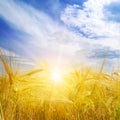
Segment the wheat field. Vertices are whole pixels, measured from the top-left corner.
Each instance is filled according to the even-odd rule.
[[[12,67],[5,58],[1,54],[0,58],[2,66],[5,71],[0,77],[0,120],[120,120],[120,75],[119,71],[116,71],[111,74],[107,74],[102,71],[103,66],[97,71],[91,68],[87,67],[81,68],[83,69],[74,68],[62,77],[63,82],[59,84],[54,84],[50,77],[50,72],[48,69],[44,68],[32,70],[24,73],[18,72],[13,72]]]

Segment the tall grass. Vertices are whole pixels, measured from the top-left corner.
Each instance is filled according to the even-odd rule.
[[[78,69],[74,69],[63,77],[64,83],[63,85],[54,85],[50,79],[49,71],[43,68],[42,69],[32,70],[26,73],[19,73],[15,74],[12,70],[10,66],[4,56],[0,56],[1,62],[6,72],[6,74],[1,75],[0,80],[0,120],[120,120],[120,76],[119,71],[117,71],[110,75],[110,74],[103,73],[103,69],[104,65],[103,64],[99,72],[95,71],[90,68]],[[35,74],[39,72],[41,74]]]

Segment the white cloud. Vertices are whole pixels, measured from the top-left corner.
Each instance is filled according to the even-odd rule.
[[[106,16],[107,17],[105,13],[105,6],[109,5],[110,3],[118,1],[119,2],[118,0],[89,0],[83,4],[83,8],[82,8],[78,5],[68,5],[66,9],[62,12],[61,16],[61,20],[66,24],[71,27],[76,27],[86,34],[88,37],[92,38],[99,36],[97,37],[102,37],[103,40],[103,37],[108,37],[110,39],[120,39],[120,23],[114,22],[113,22],[106,20]]]
[[[48,60],[52,58],[49,56],[53,56],[60,55],[63,60],[65,56],[71,56],[78,48],[77,42],[79,38],[72,32],[67,29],[59,24],[46,14],[24,3],[19,4],[14,1],[4,0],[6,1],[0,1],[0,16],[8,22],[11,27],[15,27],[14,28],[26,33],[31,36],[28,37],[28,39],[25,35],[25,44],[23,43],[20,44],[20,41],[18,41],[18,46],[22,48],[21,50],[25,51],[26,52],[28,56],[33,57],[33,59],[42,58],[40,59],[48,57],[47,58]],[[71,43],[72,41],[76,41],[75,43],[73,42],[71,46]],[[15,43],[14,46],[15,48]]]
[[[30,6],[29,6],[25,4],[20,4],[22,5],[17,4],[13,1],[6,0],[4,1],[0,1],[0,16],[1,16],[10,23],[11,23],[11,26],[16,28],[29,34],[36,39],[39,38],[41,39],[38,41],[43,43],[41,44],[45,44],[44,36],[46,33],[53,32],[54,29],[49,25],[54,23],[52,21],[46,14],[45,16],[45,14],[41,12],[36,10]]]
[[[94,35],[97,36],[108,36],[108,38],[104,38],[100,40],[92,40],[81,35],[76,34],[75,32],[70,30],[53,20],[51,17],[44,13],[26,4],[22,3],[19,4],[14,1],[10,0],[3,0],[5,1],[0,1],[0,16],[6,20],[11,26],[24,32],[31,36],[28,37],[28,39],[25,35],[26,44],[19,44],[20,47],[29,55],[35,59],[39,62],[39,57],[40,59],[44,58],[55,63],[57,60],[55,59],[60,59],[71,61],[81,61],[86,59],[88,53],[89,55],[92,50],[92,49],[97,47],[98,45],[107,46],[111,47],[115,49],[120,49],[119,46],[119,37],[120,39],[119,30],[119,23],[106,22],[104,19],[103,8],[104,5],[108,4],[112,1],[110,0],[105,0],[107,1],[101,0],[88,0],[88,1],[84,3],[84,9],[80,9],[80,5],[68,5],[66,9],[62,12],[61,16],[61,20],[66,24],[69,26],[76,26],[82,30],[84,32],[92,36]],[[76,55],[77,51],[83,51],[78,55],[80,56]]]
[[[78,32],[82,35],[83,32],[87,37],[84,41],[82,45],[82,50],[78,50],[78,51],[75,56],[76,56],[81,59],[79,56],[83,56],[83,61],[86,61],[86,56],[90,56],[91,54],[95,54],[92,52],[96,52],[93,50],[97,50],[98,47],[102,47],[100,48],[104,50],[107,47],[116,51],[120,50],[120,23],[118,22],[112,21],[109,19],[106,18],[109,17],[109,11],[106,11],[106,6],[108,6],[114,2],[119,2],[119,0],[89,0],[85,2],[84,3],[82,7],[78,5],[68,5],[61,14],[61,19],[68,27],[76,29],[73,31],[76,32],[77,32],[79,29],[82,33]],[[113,60],[108,60],[111,64],[113,63],[114,65],[118,58],[117,58]],[[98,63],[97,61],[99,60],[95,59],[97,60],[89,60],[89,62],[94,63]],[[80,44],[81,42],[81,38],[79,42]],[[86,36],[81,37],[83,38]],[[95,66],[97,66],[96,64]],[[97,38],[99,39],[96,39]],[[104,59],[104,56],[103,57]]]

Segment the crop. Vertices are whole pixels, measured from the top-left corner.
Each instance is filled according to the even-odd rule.
[[[116,71],[111,74],[104,73],[103,71],[104,63],[100,70],[96,71],[91,68],[86,67],[79,69],[80,68],[75,68],[66,74],[61,76],[62,82],[60,83],[55,83],[51,79],[51,73],[52,69],[41,68],[29,71],[25,73],[18,72],[16,73],[5,57],[1,55],[0,57],[3,68],[3,72],[0,77],[0,120],[120,120],[120,75],[119,71]]]

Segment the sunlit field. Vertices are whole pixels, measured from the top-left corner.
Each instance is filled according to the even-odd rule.
[[[95,71],[94,69],[87,67],[82,67],[74,68],[65,72],[57,70],[53,70],[52,68],[48,68],[46,67],[40,68],[26,72],[22,72],[14,71],[11,64],[2,56],[0,56],[1,62],[3,66],[3,72],[0,77],[0,120],[120,120],[120,74],[118,70],[110,74],[103,73],[103,65],[99,70]]]

